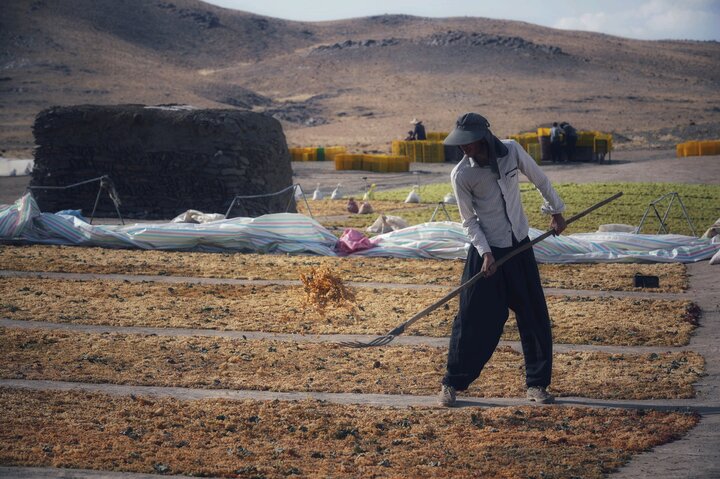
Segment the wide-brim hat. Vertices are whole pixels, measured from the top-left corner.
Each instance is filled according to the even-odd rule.
[[[423,121],[416,119],[418,118],[413,118],[410,123],[413,124],[417,124],[422,122]]]
[[[469,144],[481,140],[485,139],[489,145],[493,143],[494,137],[489,128],[489,122],[482,116],[476,113],[467,113],[462,115],[457,119],[455,129],[447,136],[443,142],[446,145],[451,145],[460,146]]]

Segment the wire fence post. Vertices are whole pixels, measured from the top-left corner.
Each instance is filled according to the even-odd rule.
[[[33,190],[66,190],[95,182],[99,182],[98,190],[93,207],[89,223],[92,224],[101,195],[102,191],[106,190],[110,199],[113,203],[116,212],[123,226],[125,223],[120,211],[119,206],[121,202],[120,198],[111,179],[108,175],[103,175],[103,176],[64,186],[28,186],[27,189],[32,196]]]
[[[289,199],[285,208],[285,212],[288,212],[294,198],[295,199],[298,191],[299,191],[308,211],[309,216],[314,219],[310,206],[300,184],[294,184],[277,192],[265,194],[253,195],[236,195],[231,202],[229,207],[226,212],[225,217],[228,219],[232,210],[242,199],[255,199],[271,197],[280,195],[289,191],[292,191]]]

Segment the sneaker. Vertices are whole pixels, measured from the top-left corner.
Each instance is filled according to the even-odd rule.
[[[439,395],[439,404],[446,407],[451,407],[455,405],[456,401],[456,390],[454,387],[446,385],[442,385],[440,394]]]
[[[545,387],[537,386],[532,387],[528,387],[526,398],[532,402],[536,402],[544,404],[548,404],[553,403],[555,398],[552,394],[548,393]]]

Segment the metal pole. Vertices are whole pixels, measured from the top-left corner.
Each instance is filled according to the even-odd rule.
[[[667,218],[669,214],[672,205],[674,201],[677,196],[677,192],[673,192],[669,203],[665,212],[663,216],[662,223],[664,225],[666,225]],[[669,229],[667,227],[665,231],[669,233]]]
[[[697,234],[693,224],[681,199],[678,194],[678,201],[680,205],[691,229],[693,236],[697,236]]]
[[[226,218],[228,218],[230,213],[232,209],[235,204],[235,202],[237,198],[237,197],[238,196],[234,197],[234,198],[225,214]]]
[[[101,181],[95,201],[90,220],[91,225],[94,219],[94,216],[100,197],[103,187]]]

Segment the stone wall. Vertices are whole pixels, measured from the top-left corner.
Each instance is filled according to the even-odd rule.
[[[107,106],[84,105],[46,109],[37,116],[33,129],[37,146],[31,186],[63,186],[106,175],[110,177],[122,202],[120,210],[124,217],[140,219],[169,219],[189,209],[212,213],[225,213],[235,195],[258,195],[280,191],[292,184],[292,169],[285,137],[279,122],[271,117],[247,111],[231,110],[204,110],[173,107],[147,107],[140,105],[121,105]],[[52,212],[63,209],[82,209],[85,216],[91,213],[99,186],[95,183],[67,190],[32,189],[42,211]],[[291,192],[283,195],[241,202],[230,216],[254,216],[274,212],[284,212],[290,201],[290,211],[296,211]],[[116,216],[115,209],[107,194],[103,193],[95,216]]]

